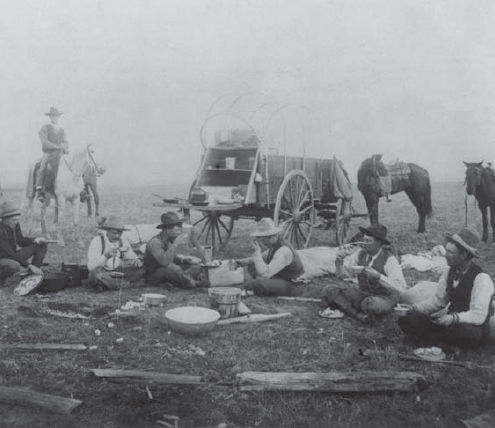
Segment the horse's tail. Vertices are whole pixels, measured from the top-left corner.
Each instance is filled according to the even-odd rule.
[[[424,203],[425,213],[428,218],[431,218],[433,212],[431,200],[431,186],[429,178],[428,179],[424,193]]]

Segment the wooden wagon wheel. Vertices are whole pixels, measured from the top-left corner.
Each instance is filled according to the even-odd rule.
[[[212,245],[213,249],[221,249],[225,247],[231,236],[234,224],[234,217],[229,215],[225,215],[220,211],[202,211],[202,218],[195,222],[192,226],[198,226],[198,240],[201,245]]]
[[[352,215],[350,211],[349,203],[342,199],[338,199],[336,204],[335,219],[335,232],[337,244],[339,246],[344,245],[350,225]]]
[[[292,170],[285,177],[280,187],[277,195],[275,208],[273,217],[275,225],[283,223],[285,229],[284,236],[295,248],[306,248],[309,244],[312,234],[315,222],[315,216],[314,197],[311,184],[307,176],[303,171],[297,170]]]

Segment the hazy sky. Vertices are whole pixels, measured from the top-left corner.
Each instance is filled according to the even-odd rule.
[[[192,182],[201,154],[200,129],[212,104],[222,96],[225,101],[256,90],[279,102],[304,105],[318,117],[325,158],[335,155],[342,160],[356,183],[355,172],[363,159],[374,153],[383,153],[386,159],[399,158],[420,164],[429,170],[433,181],[463,180],[464,168],[461,161],[495,161],[495,6],[492,0],[198,0],[3,0],[0,5],[0,47],[2,54],[0,89],[1,139],[0,176],[3,183],[23,183],[27,165],[41,154],[38,130],[48,120],[44,114],[52,105],[65,112],[61,122],[73,147],[87,143],[95,145],[108,171],[101,184],[147,183]]]

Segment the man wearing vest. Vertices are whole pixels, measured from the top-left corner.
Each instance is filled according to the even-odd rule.
[[[104,232],[95,237],[90,244],[88,250],[88,266],[89,274],[88,281],[90,285],[101,291],[108,290],[117,290],[123,288],[127,288],[144,277],[144,268],[142,260],[138,257],[127,240],[121,236],[125,230],[130,230],[125,228],[123,222],[118,216],[111,215],[98,227]]]
[[[185,288],[206,288],[210,287],[210,282],[204,276],[202,268],[200,264],[202,260],[196,257],[177,254],[176,247],[174,243],[183,231],[183,220],[174,212],[167,212],[161,215],[161,224],[156,227],[162,230],[159,234],[150,239],[146,246],[144,261],[146,268],[146,283],[151,286],[158,286],[168,288],[176,287]],[[190,238],[195,241],[196,238]]]
[[[365,323],[371,323],[375,316],[391,312],[399,300],[400,295],[406,288],[406,283],[398,260],[388,247],[391,243],[387,238],[387,228],[379,223],[366,228],[359,228],[363,234],[363,240],[362,249],[351,253],[345,250],[338,253],[335,261],[336,269],[336,276],[341,279],[357,276],[358,284],[333,284],[326,287],[324,299],[330,306],[337,306],[347,314]]]
[[[59,126],[58,122],[60,117],[63,113],[58,111],[58,109],[51,107],[49,112],[44,114],[50,117],[50,123],[43,126],[40,131],[39,135],[41,142],[43,155],[41,163],[36,176],[36,198],[43,200],[44,198],[44,194],[45,178],[47,167],[50,164],[58,170],[58,166],[62,153],[68,151],[68,146],[69,144],[64,129]]]
[[[479,235],[474,229],[466,228],[455,234],[447,236],[446,253],[446,259],[449,266],[439,280],[435,295],[421,302],[410,305],[405,305],[409,310],[409,315],[399,318],[399,325],[404,332],[426,345],[433,345],[441,343],[459,348],[471,348],[479,346],[486,342],[489,336],[489,319],[493,312],[491,304],[494,291],[494,285],[489,275],[484,272],[472,259],[478,257],[477,248],[481,240]]]
[[[244,289],[252,291],[255,295],[262,296],[295,296],[300,294],[300,288],[296,282],[297,278],[304,273],[304,267],[297,253],[291,245],[284,240],[283,235],[283,230],[279,227],[275,227],[273,220],[270,218],[262,218],[257,224],[257,229],[251,236],[255,238],[252,244],[253,253],[251,257],[242,259],[236,261],[237,265],[244,266],[254,265],[256,272],[256,278],[243,284]],[[266,250],[262,254],[260,243]]]

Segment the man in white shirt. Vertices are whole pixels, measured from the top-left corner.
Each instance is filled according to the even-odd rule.
[[[406,283],[399,262],[394,254],[389,249],[390,242],[387,238],[387,228],[379,223],[366,228],[360,227],[363,237],[362,250],[350,254],[344,250],[338,253],[335,261],[336,269],[336,276],[341,279],[357,276],[358,284],[332,284],[326,287],[324,299],[331,306],[336,306],[349,315],[365,323],[370,323],[374,317],[392,311],[393,307],[398,303],[400,295],[406,288]]]
[[[297,253],[291,245],[284,240],[283,235],[283,229],[275,226],[272,218],[263,218],[258,222],[256,231],[252,235],[255,239],[252,243],[253,256],[243,259],[237,260],[237,265],[244,266],[253,265],[256,272],[256,279],[246,282],[243,287],[248,290],[259,296],[295,296],[300,294],[300,287],[297,282],[297,278],[304,273],[304,267]],[[262,252],[262,247],[267,250]]]
[[[88,249],[88,256],[89,284],[101,290],[126,288],[143,278],[145,270],[142,261],[132,249],[130,244],[122,235],[126,229],[123,222],[118,216],[111,215],[98,227],[104,231],[93,239]]]
[[[489,275],[482,272],[481,267],[474,263],[473,258],[480,257],[476,250],[481,240],[479,235],[474,229],[466,228],[455,234],[447,236],[446,253],[446,259],[449,266],[439,280],[436,293],[428,299],[411,305],[402,305],[408,307],[410,314],[398,320],[400,326],[403,331],[426,345],[444,344],[462,348],[471,348],[479,346],[485,343],[489,336],[489,319],[493,312],[491,304],[494,292],[494,285]],[[442,309],[448,309],[440,314],[434,314]]]

